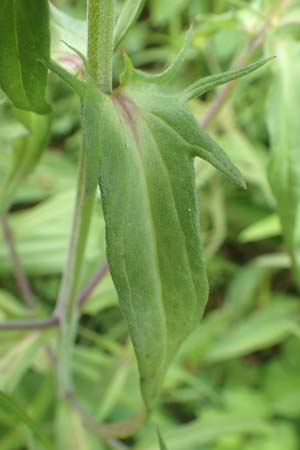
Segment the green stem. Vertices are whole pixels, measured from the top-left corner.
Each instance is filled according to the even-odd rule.
[[[95,81],[98,87],[105,93],[110,94],[112,91],[112,81],[114,38],[115,6],[115,0],[88,0],[88,59],[91,78]]]
[[[80,153],[76,203],[75,207],[72,230],[67,259],[57,304],[54,315],[59,318],[60,326],[57,371],[59,398],[65,398],[73,391],[71,367],[74,343],[80,314],[77,298],[81,272],[95,196],[94,194],[87,196],[85,187],[86,165],[86,151],[83,144]],[[113,36],[115,9],[115,0],[88,0],[88,65],[90,69],[90,76],[103,92],[112,93],[112,68],[113,46]]]
[[[58,370],[58,379],[59,395],[64,396],[72,390],[71,363],[72,359],[72,351],[79,315],[79,309],[77,299],[80,278],[84,257],[90,222],[94,201],[94,195],[87,197],[85,193],[85,184],[86,152],[83,144],[80,153],[76,203],[75,207],[72,230],[69,246],[68,255],[64,272],[56,309],[54,315],[59,318],[60,323],[59,346],[58,362],[57,366]]]

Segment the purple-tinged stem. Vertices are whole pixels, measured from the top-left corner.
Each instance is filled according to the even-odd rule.
[[[0,321],[0,331],[5,330],[30,330],[39,329],[39,330],[57,326],[59,325],[59,318],[55,316],[50,316],[49,318],[41,319],[37,319],[22,321],[9,321],[1,323]]]
[[[21,262],[18,255],[13,234],[11,229],[7,215],[3,214],[1,217],[1,221],[3,232],[4,239],[7,245],[9,251],[10,257],[12,263],[14,275],[19,289],[25,303],[30,310],[34,310],[34,296],[27,278],[23,270]]]
[[[83,303],[84,303],[94,290],[96,287],[103,279],[109,270],[108,262],[105,260],[102,264],[98,270],[83,289],[79,295],[77,302],[80,307]]]

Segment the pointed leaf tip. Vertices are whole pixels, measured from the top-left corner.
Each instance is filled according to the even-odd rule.
[[[128,55],[124,53],[124,58],[125,68],[123,72],[120,77],[121,84],[127,83],[131,81],[138,81],[146,83],[161,84],[167,84],[175,77],[182,66],[187,56],[188,49],[189,49],[193,34],[194,31],[193,24],[189,29],[186,35],[184,44],[174,61],[170,66],[160,73],[154,74],[148,73],[134,68]]]
[[[184,43],[182,47],[174,61],[166,70],[159,74],[153,75],[153,81],[160,83],[167,83],[171,81],[175,77],[182,66],[186,59],[189,48],[190,47],[194,31],[194,27],[195,26],[191,25],[186,35]]]
[[[84,98],[83,97],[86,91],[85,87],[85,83],[81,81],[73,75],[70,73],[63,67],[52,60],[48,61],[43,59],[39,61],[44,65],[51,71],[64,81],[78,94],[80,98]]]
[[[130,81],[134,75],[135,71],[133,65],[129,56],[125,51],[123,54],[124,69],[119,78],[120,84],[123,85],[130,82]]]
[[[154,408],[170,363],[180,345],[194,330],[200,322],[208,298],[208,286],[200,234],[193,168],[186,147],[176,133],[155,115],[149,102],[160,109],[160,103],[174,111],[172,99],[163,96],[160,89],[140,83],[117,90],[110,96],[100,97],[88,89],[82,111],[87,152],[96,152],[95,157],[101,160],[92,160],[90,180],[99,179],[106,224],[107,255],[112,278],[118,294],[121,308],[128,321],[130,333],[137,357],[143,398],[148,413]],[[176,115],[181,124],[180,110],[184,107],[176,100],[179,111]],[[177,260],[170,266],[170,260]]]
[[[224,151],[213,139],[209,137],[209,140],[205,140],[204,146],[202,142],[198,145],[192,146],[192,152],[194,157],[200,157],[208,162],[220,172],[229,180],[241,188],[245,190],[247,189],[247,185],[245,180],[239,169],[233,164],[227,155]]]
[[[167,128],[166,131],[170,130],[178,136],[179,142],[182,141],[183,146],[191,158],[199,157],[205,160],[211,164],[225,176],[239,186],[245,189],[246,185],[245,181],[240,171],[231,161],[218,143],[203,129],[190,111],[176,98],[169,96],[163,98],[160,93],[156,98],[152,91],[152,99],[146,98],[146,101],[150,103],[149,108],[152,114]]]
[[[62,40],[61,41],[62,43],[76,54],[81,60],[84,65],[85,68],[88,73],[88,62],[86,56],[80,51],[73,46],[67,43],[66,41]]]
[[[178,96],[182,102],[186,103],[194,98],[198,97],[215,88],[226,83],[230,82],[247,75],[251,73],[260,68],[270,61],[276,57],[270,57],[258,61],[252,64],[242,68],[229,70],[229,71],[218,74],[212,75],[201,79],[197,81],[181,92]]]

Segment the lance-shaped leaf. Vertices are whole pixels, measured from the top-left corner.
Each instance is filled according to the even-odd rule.
[[[117,291],[121,307],[127,319],[138,362],[143,396],[148,410],[152,408],[160,390],[168,366],[180,344],[198,325],[207,301],[208,288],[200,235],[199,216],[195,186],[193,160],[196,155],[206,159],[237,183],[243,185],[242,177],[217,144],[201,130],[196,120],[179,100],[168,95],[158,87],[147,83],[137,83],[115,91],[111,97],[97,92],[96,87],[89,86],[83,101],[83,122],[85,141],[88,154],[98,153],[97,162],[100,168],[99,179],[106,225],[107,252],[111,274]],[[91,179],[95,177],[93,169]]]
[[[184,103],[196,97],[198,97],[211,90],[219,86],[229,82],[245,76],[255,71],[264,65],[268,62],[274,58],[270,57],[256,62],[243,68],[233,69],[229,71],[214,75],[209,76],[201,79],[194,83],[179,94],[179,96]]]
[[[170,82],[177,74],[185,62],[193,34],[193,27],[190,28],[186,35],[185,41],[180,51],[172,64],[160,73],[155,73],[153,74],[139,70],[134,68],[129,58],[125,53],[124,57],[124,61],[125,65],[124,72],[121,74],[120,79],[121,84],[125,84],[129,82],[137,81],[153,83],[158,84],[165,84]]]
[[[269,92],[268,105],[268,123],[272,149],[272,154],[269,175],[271,186],[277,202],[277,207],[282,226],[284,238],[291,256],[296,280],[300,286],[300,167],[300,135],[299,126],[300,104],[300,65],[299,58],[300,46],[299,42],[287,38],[280,40],[274,37],[273,49],[278,57],[274,65],[274,75],[272,87]]]
[[[47,69],[38,61],[41,59],[49,60],[50,52],[49,11],[48,0],[0,0],[0,86],[16,107],[42,114],[49,112],[49,107],[45,99],[45,95],[47,80]]]

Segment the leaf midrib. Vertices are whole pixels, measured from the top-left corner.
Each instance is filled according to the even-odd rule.
[[[146,119],[144,119],[144,122],[152,138],[154,144],[157,150],[157,153],[167,175],[168,184],[169,186],[173,204],[175,210],[178,223],[180,227],[181,233],[184,241],[184,245],[186,257],[189,267],[189,272],[196,296],[198,291],[196,287],[194,278],[192,275],[192,271],[191,262],[188,254],[187,247],[187,241],[183,228],[177,209],[177,205],[175,199],[175,197],[172,184],[169,178],[169,172],[164,160],[161,155],[159,150],[159,146],[157,141],[151,130],[148,125]],[[166,123],[158,117],[154,115],[159,120],[164,124]]]
[[[147,178],[145,172],[142,159],[141,152],[137,149],[138,151],[136,153],[140,162],[140,166],[142,170],[143,174],[144,186],[146,193],[146,204],[149,211],[149,222],[152,235],[152,242],[154,242],[154,248],[155,261],[157,277],[159,282],[160,289],[160,299],[157,303],[163,319],[165,333],[166,344],[163,351],[165,356],[163,358],[164,362],[161,366],[160,371],[163,373],[167,365],[168,357],[167,359],[168,339],[168,329],[166,317],[166,312],[163,299],[164,298],[163,289],[163,283],[162,283],[158,249],[157,244],[156,232],[154,224],[153,213],[152,207],[149,198],[149,187],[147,182]],[[125,125],[127,130],[129,130],[132,135],[134,143],[138,146],[138,144],[136,140],[136,136],[138,136],[138,132],[137,128],[135,131],[131,128],[136,125],[133,120],[130,125],[130,127],[127,123],[123,110],[126,109],[126,114],[131,115],[131,111],[126,108],[126,103],[122,103],[121,109],[116,108],[121,124],[120,130],[122,130],[123,138],[124,142],[128,141],[127,140],[126,134],[123,130]],[[125,262],[127,280],[129,281],[128,274],[127,266],[127,262]],[[136,310],[133,306],[132,299],[130,298],[131,305],[134,312]],[[127,201],[126,205],[128,211],[128,196],[126,196]]]

